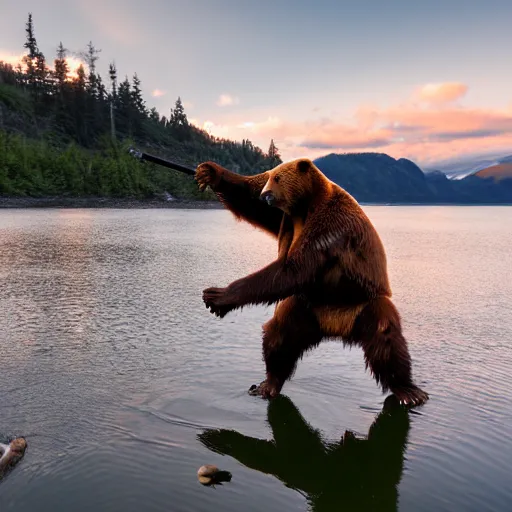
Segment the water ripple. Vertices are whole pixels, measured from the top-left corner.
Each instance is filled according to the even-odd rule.
[[[395,426],[375,426],[385,398],[366,371],[360,349],[347,350],[338,342],[327,342],[301,360],[294,377],[283,390],[292,400],[274,406],[247,394],[248,387],[265,376],[261,353],[261,325],[272,315],[272,308],[248,308],[220,320],[212,317],[201,302],[201,291],[208,286],[222,286],[265,265],[275,257],[274,241],[220,211],[22,210],[0,212],[0,352],[2,375],[0,390],[0,441],[24,434],[30,446],[24,459],[0,484],[0,510],[34,511],[43,503],[46,510],[149,510],[315,510],[362,509],[368,497],[375,497],[370,509],[429,511],[506,511],[512,501],[509,464],[512,459],[512,394],[508,377],[512,361],[512,313],[509,307],[512,285],[509,275],[512,228],[502,220],[511,214],[508,208],[368,207],[367,212],[377,227],[387,249],[390,278],[412,356],[415,379],[431,393],[431,402],[408,415],[407,429],[398,415]],[[233,482],[213,490],[197,483],[197,467],[212,462],[233,473]],[[354,445],[340,443],[347,429],[358,434]],[[373,444],[365,440],[371,430],[375,435]]]

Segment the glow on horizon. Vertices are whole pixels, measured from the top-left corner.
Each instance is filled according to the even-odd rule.
[[[0,61],[11,65],[16,68],[16,67],[20,66],[22,70],[26,71],[26,64],[24,61],[24,57],[28,54],[24,53],[16,55],[5,52],[0,51]],[[67,56],[65,59],[68,67],[67,79],[70,80],[77,77],[77,69],[82,65],[87,74],[88,67],[85,62],[80,59],[76,57],[71,56]],[[48,69],[54,70],[54,65],[53,61],[47,62]]]

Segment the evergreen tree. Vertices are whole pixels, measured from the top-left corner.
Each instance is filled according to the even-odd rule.
[[[157,123],[161,122],[160,121],[160,116],[156,108],[154,107],[153,106],[150,110],[149,115],[149,119],[154,122]]]
[[[103,82],[101,75],[97,75],[97,97],[98,99],[102,104],[106,104],[108,97],[108,95],[105,84]]]
[[[91,40],[87,45],[87,49],[80,54],[87,65],[90,74],[96,74],[96,63],[99,58],[98,55],[102,50],[100,49],[96,49]]]
[[[23,57],[23,61],[26,66],[26,78],[28,85],[34,87],[36,80],[36,68],[35,61],[39,53],[36,38],[35,38],[32,14],[29,13],[25,31],[27,39],[23,47],[28,50],[28,54]]]
[[[132,84],[132,88],[131,92],[133,105],[136,110],[141,116],[145,116],[147,113],[144,98],[143,100],[140,84],[141,84],[140,80],[136,72],[133,77]]]
[[[54,70],[53,75],[57,83],[57,87],[61,93],[64,89],[64,85],[67,80],[69,71],[69,67],[66,59],[67,55],[67,49],[63,45],[61,41],[57,49],[57,55],[54,61]]]
[[[142,91],[140,86],[141,82],[136,73],[135,73],[132,80],[131,97],[131,107],[133,111],[133,129],[134,135],[139,136],[137,137],[143,136],[143,132],[144,120],[148,118],[148,114],[142,94]]]
[[[119,84],[116,101],[116,112],[120,131],[131,138],[133,137],[133,126],[134,112],[130,80],[129,81],[126,75],[125,80]]]
[[[273,138],[271,140],[268,152],[268,156],[270,163],[271,167],[274,167],[282,163],[281,157],[278,148],[275,146]]]
[[[29,14],[27,23],[26,24],[26,31],[27,39],[24,46],[28,51],[28,55],[25,56],[25,62],[27,66],[27,75],[36,81],[38,68],[44,67],[39,61],[43,61],[44,65],[44,57],[41,51],[39,50],[35,36],[32,14]]]
[[[99,58],[98,55],[101,51],[101,50],[95,48],[91,40],[87,46],[86,50],[81,52],[81,56],[85,62],[89,70],[87,87],[88,95],[96,100],[98,96],[98,77],[96,73],[96,63]]]
[[[116,131],[115,114],[115,110],[117,99],[117,71],[114,61],[109,66],[109,76],[111,87],[111,92],[109,96],[109,111],[111,139],[114,141],[116,140]]]
[[[103,103],[100,98],[100,94],[101,78],[96,71],[96,62],[98,61],[101,50],[96,48],[90,40],[87,46],[86,50],[81,52],[80,55],[85,62],[89,72],[87,78],[86,93],[86,108],[87,124],[89,128],[89,137],[96,137],[102,130],[105,116],[102,109]]]
[[[170,130],[174,137],[178,140],[182,141],[186,140],[190,138],[190,133],[188,120],[180,97],[179,96],[175,103],[175,108],[171,110],[168,126]]]
[[[57,54],[54,60],[54,68],[53,75],[55,95],[55,118],[56,130],[63,135],[73,133],[73,120],[69,110],[70,104],[70,85],[68,80],[69,68],[66,58],[67,56],[67,50],[63,45],[61,41],[57,49]]]
[[[109,66],[109,75],[111,86],[111,94],[114,100],[116,99],[117,93],[117,70],[114,62],[112,62]]]
[[[89,144],[86,118],[84,114],[86,110],[86,101],[87,97],[86,92],[86,86],[87,82],[86,77],[86,73],[83,65],[80,65],[77,70],[77,75],[73,82],[73,87],[74,97],[73,106],[75,126],[75,136],[77,141],[81,144],[85,146]]]
[[[171,113],[169,121],[171,127],[175,128],[179,127],[188,126],[188,120],[184,110],[184,106],[183,105],[180,97],[179,96],[175,103],[175,108],[171,109]]]
[[[48,86],[48,71],[43,53],[39,50],[35,35],[32,14],[29,13],[26,25],[26,41],[23,47],[28,50],[28,54],[24,56],[23,61],[27,68],[26,75],[26,83],[29,87],[32,94],[41,101],[44,101],[44,96],[49,93]],[[36,111],[41,112],[44,106],[36,102]]]

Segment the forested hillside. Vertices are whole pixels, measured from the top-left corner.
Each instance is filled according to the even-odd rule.
[[[243,174],[250,174],[271,168],[282,161],[272,140],[266,153],[247,140],[237,142],[212,136],[189,122],[180,97],[167,117],[147,106],[141,91],[141,81],[137,75],[121,77],[113,61],[109,67],[109,77],[102,77],[96,69],[100,51],[90,42],[80,56],[84,62],[71,74],[68,62],[69,53],[62,42],[56,46],[56,55],[51,63],[40,50],[35,35],[34,21],[29,13],[26,29],[25,58],[16,66],[0,61],[0,196],[41,196],[56,195],[79,196],[147,197],[164,191],[183,198],[211,198],[208,194],[199,193],[192,179],[150,164],[141,164],[126,152],[130,145],[178,162],[195,166],[202,161],[213,160]]]

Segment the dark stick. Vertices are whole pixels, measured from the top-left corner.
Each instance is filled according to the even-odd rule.
[[[155,163],[164,167],[179,171],[186,174],[193,176],[195,175],[195,169],[191,167],[186,166],[173,162],[142,152],[134,148],[130,148],[129,153],[139,160],[144,161],[144,160]]]

